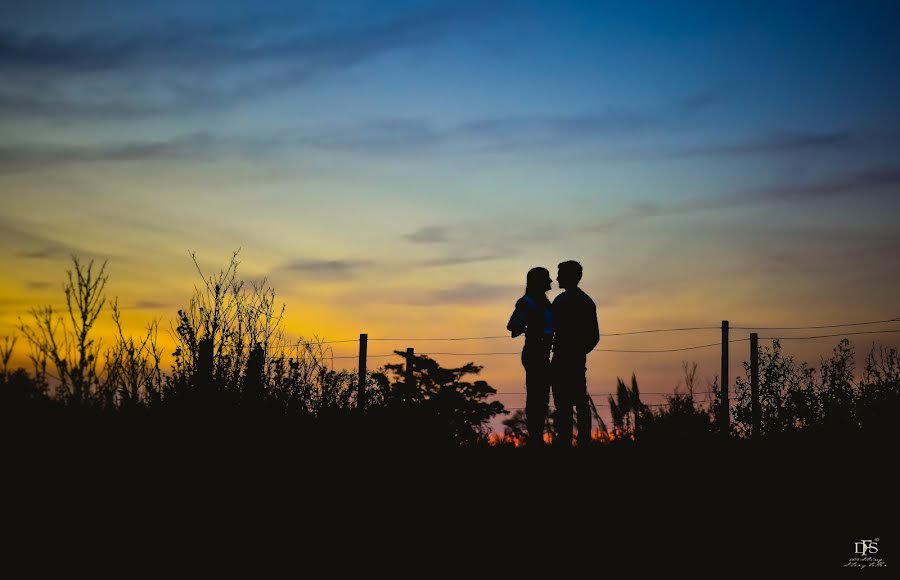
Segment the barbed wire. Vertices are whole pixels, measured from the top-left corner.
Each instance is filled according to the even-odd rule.
[[[628,353],[660,353],[677,352],[707,348],[717,346],[721,346],[722,342],[718,342],[700,345],[670,349],[594,349],[590,352],[605,352]],[[733,339],[727,342],[731,343],[743,342],[749,340],[749,338],[743,338],[741,339]]]
[[[855,335],[875,334],[896,333],[900,332],[900,329],[890,329],[892,330],[869,331],[863,331],[839,333],[813,336],[799,337],[759,337],[759,340],[805,340],[825,338],[840,337]]]
[[[652,403],[650,404],[644,404],[645,407],[668,407],[670,403]],[[503,405],[506,410],[528,410],[523,406],[516,406],[512,407]],[[610,405],[603,403],[595,403],[595,406],[598,407],[608,408]],[[550,407],[555,408],[552,404]]]
[[[676,393],[675,391],[659,392],[640,391],[640,396],[647,395],[658,395],[669,396],[678,394],[679,395],[687,396],[688,392],[680,392]],[[523,396],[527,395],[527,392],[523,391],[498,391],[495,395],[519,395]],[[598,397],[617,396],[616,392],[608,393],[589,393],[587,394],[592,397]],[[714,395],[713,391],[694,391],[693,396],[703,395]]]
[[[597,352],[630,353],[635,354],[643,353],[652,354],[688,351],[721,346],[722,342],[717,342],[699,345],[669,349],[593,349],[590,353]],[[892,330],[869,331],[862,331],[802,337],[759,337],[758,340],[804,340],[872,334],[900,333],[900,329],[890,329]],[[522,355],[519,351],[456,352],[443,351],[439,352],[426,352],[414,353],[414,356],[503,356]],[[388,358],[396,356],[405,358],[406,353],[398,351],[391,354],[367,354],[365,358]],[[343,359],[343,360],[358,359],[358,354],[328,357],[334,360]],[[729,344],[749,341],[751,338],[729,339]]]
[[[491,340],[502,339],[512,339],[519,338],[508,335],[494,335],[492,336],[462,337],[420,337],[416,338],[372,337],[367,338],[368,342],[386,341],[401,342],[449,341]],[[721,328],[720,326],[708,326],[704,327],[675,328],[663,329],[656,329],[611,333],[603,333],[602,337],[633,335],[651,333],[688,331],[703,330],[717,330]],[[305,341],[301,340],[296,343],[285,343],[270,345],[275,348],[292,348],[304,344],[321,344],[358,343],[360,339],[347,339],[324,341]]]
[[[602,336],[622,336],[644,334],[666,332],[681,332],[686,331],[709,330],[720,330],[722,326],[705,326],[703,327],[685,327],[679,328],[655,329],[610,333],[603,333]]]
[[[733,326],[729,329],[740,330],[810,330],[830,328],[850,327],[874,324],[879,324],[896,322],[900,322],[900,317],[894,317],[896,318],[874,321],[849,323],[843,324],[837,324],[810,326],[794,327],[761,327]]]
[[[594,349],[590,352],[644,353],[659,353],[678,352],[720,346],[721,342],[670,349],[646,349],[642,350],[636,349],[627,350],[621,349]],[[521,351],[496,351],[474,352],[453,352],[444,351],[440,352],[424,352],[414,353],[415,356],[500,356],[521,355]],[[387,354],[367,355],[367,358],[377,358],[398,356],[406,358],[406,353],[402,351],[398,351],[393,354]],[[750,338],[730,339],[729,343],[747,342]],[[351,356],[337,356],[332,358],[339,359],[346,359],[359,358],[355,355]]]
[[[499,339],[512,338],[510,335],[499,335],[495,336],[467,337],[448,337],[442,338],[438,337],[432,338],[368,338],[367,341],[408,341],[412,342],[423,341],[456,341],[479,340]]]
[[[365,358],[387,358],[397,356],[401,356],[395,353],[396,354],[377,354],[373,355],[367,354]],[[357,355],[350,356],[338,356],[330,357],[336,360],[339,359],[357,359],[360,357]]]
[[[728,330],[815,330],[820,329],[849,327],[900,322],[900,317],[871,321],[836,324],[781,327],[743,326],[730,326]],[[491,335],[490,336],[450,337],[368,337],[367,342],[395,342],[460,341],[507,339],[514,339],[509,335]],[[680,327],[617,332],[608,332],[602,333],[601,337],[627,336],[656,333],[710,330],[720,330],[722,326],[697,326],[695,327]],[[301,339],[294,343],[287,343],[269,344],[270,348],[294,348],[306,345],[321,345],[351,343],[358,343],[360,338],[321,341]],[[646,351],[611,349],[600,349],[607,352],[675,352],[676,349],[668,350]],[[708,346],[720,345],[722,343],[713,343],[706,345],[676,350],[687,350],[693,348],[704,348]],[[838,335],[823,335],[809,338],[822,338]]]

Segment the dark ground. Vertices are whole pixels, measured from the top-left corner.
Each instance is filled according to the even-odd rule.
[[[45,557],[31,560],[32,567],[69,562],[72,568],[102,569],[115,558],[154,566],[171,558],[204,559],[200,572],[250,557],[256,573],[287,560],[292,571],[324,569],[342,577],[360,565],[367,575],[409,569],[418,576],[468,575],[505,577],[523,563],[530,577],[545,568],[556,576],[570,569],[592,577],[611,575],[620,566],[639,579],[656,570],[728,577],[760,572],[781,578],[785,573],[814,577],[851,573],[867,577],[900,567],[897,503],[896,444],[857,436],[830,439],[798,436],[760,442],[710,441],[672,446],[539,450],[506,448],[450,449],[325,440],[310,435],[236,424],[137,432],[110,425],[49,430],[6,422],[4,433],[5,518],[11,555],[36,547]],[[876,538],[886,570],[851,570],[843,567],[854,555],[854,542]],[[64,555],[73,549],[78,556],[70,562]],[[189,568],[176,567],[169,572],[180,575]]]

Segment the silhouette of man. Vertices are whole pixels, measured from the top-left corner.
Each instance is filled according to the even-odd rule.
[[[595,348],[599,341],[599,327],[595,303],[579,286],[583,271],[580,263],[576,261],[566,261],[559,264],[557,280],[564,292],[557,296],[551,305],[555,329],[552,363],[552,386],[554,402],[556,408],[554,445],[570,447],[572,443],[573,409],[577,410],[578,433],[577,438],[579,446],[588,445],[591,435],[591,420],[586,381],[586,358],[588,353]]]
[[[506,328],[516,337],[524,333],[525,337],[521,360],[526,372],[526,419],[529,446],[542,446],[545,420],[549,402],[550,380],[550,353],[552,344],[553,328],[551,305],[546,296],[552,285],[549,270],[538,267],[530,270],[527,275],[525,294],[518,300]]]

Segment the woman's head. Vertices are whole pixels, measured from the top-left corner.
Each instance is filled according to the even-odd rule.
[[[551,289],[552,283],[548,269],[540,267],[530,269],[527,275],[526,294],[538,296],[544,294]]]

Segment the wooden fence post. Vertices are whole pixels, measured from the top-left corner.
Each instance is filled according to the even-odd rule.
[[[757,438],[761,435],[761,414],[759,384],[758,338],[758,333],[750,333],[750,345],[751,351],[750,355],[751,377],[751,431],[752,437]]]
[[[720,407],[723,411],[720,421],[720,429],[723,434],[727,436],[730,432],[729,378],[729,321],[723,320],[722,325],[721,364],[721,373],[720,382],[721,396]]]
[[[367,352],[367,341],[368,335],[365,333],[361,333],[359,340],[359,361],[358,366],[359,372],[357,409],[362,412],[365,408],[365,402],[366,396],[365,392],[366,378]]]

